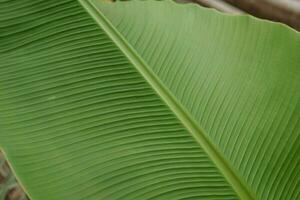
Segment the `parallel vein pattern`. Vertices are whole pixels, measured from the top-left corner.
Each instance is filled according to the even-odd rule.
[[[164,84],[188,111],[229,161],[239,174],[256,193],[259,199],[281,200],[300,199],[300,68],[300,38],[299,34],[280,25],[262,22],[246,16],[232,17],[214,13],[208,10],[192,5],[181,5],[166,1],[158,3],[153,1],[109,4],[103,4],[96,0],[91,0],[111,22],[136,51],[148,64]]]
[[[102,13],[98,11],[97,7],[92,3],[84,0],[80,2],[99,25],[110,37],[120,49],[126,55],[130,61],[134,66],[141,74],[150,85],[164,101],[188,131],[194,138],[208,155],[227,180],[232,187],[236,192],[240,198],[249,200],[254,199],[254,194],[245,184],[236,173],[220,153],[216,147],[211,142],[204,133],[202,129],[198,125],[191,117],[177,100],[168,90],[155,74],[151,70],[144,61],[138,54],[127,42],[122,36]]]
[[[159,200],[172,199],[177,200],[200,199],[229,200],[238,199],[231,187],[205,153],[181,124],[175,116],[116,46],[83,9],[78,2],[71,0],[38,0],[32,1],[28,0],[18,1],[10,0],[0,2],[0,138],[0,142],[18,176],[28,192],[32,200],[70,199],[74,200],[91,199],[127,200],[137,199],[148,200],[152,199]]]

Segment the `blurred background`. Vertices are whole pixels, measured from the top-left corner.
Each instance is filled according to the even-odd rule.
[[[3,153],[1,151],[0,153],[0,200],[28,200],[28,199],[22,189],[17,182],[12,172],[9,167],[8,163],[6,161]]]
[[[236,14],[247,13],[260,18],[269,20],[283,23],[299,31],[300,31],[300,0],[177,0],[183,2],[192,2],[207,7],[211,7],[223,12]]]
[[[198,4],[202,6],[214,8],[222,12],[230,13],[235,14],[247,13],[257,17],[274,21],[283,23],[295,29],[296,30],[300,31],[300,0],[176,0],[182,2],[190,2]],[[12,172],[9,168],[8,164],[5,160],[4,156],[0,151],[0,200],[26,200],[28,199],[17,182]]]

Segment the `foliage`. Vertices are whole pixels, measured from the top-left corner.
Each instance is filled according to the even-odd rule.
[[[17,1],[9,0],[0,2],[0,55],[0,143],[16,173],[32,200],[44,200],[63,199],[71,200],[104,199],[114,200],[151,199],[159,200],[172,199],[230,199],[295,200],[300,198],[300,122],[300,55],[300,37],[298,33],[282,25],[261,21],[248,16],[229,16],[193,5],[182,5],[169,1],[139,1],[111,3],[102,3],[96,0],[83,1],[65,0],[29,0]]]

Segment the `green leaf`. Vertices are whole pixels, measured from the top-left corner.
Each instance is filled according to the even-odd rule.
[[[69,200],[96,199],[122,200],[145,199],[264,199],[299,199],[300,191],[300,55],[300,37],[298,33],[282,25],[262,21],[246,16],[229,16],[193,5],[180,5],[170,1],[122,2],[107,4],[96,1],[53,0],[15,1],[10,0],[0,2],[0,142],[13,168],[32,200],[65,199]]]

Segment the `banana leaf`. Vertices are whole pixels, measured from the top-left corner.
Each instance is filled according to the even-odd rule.
[[[193,199],[222,200],[245,199],[278,200],[295,200],[300,199],[300,34],[284,25],[259,20],[246,15],[240,16],[227,15],[191,4],[183,5],[168,1],[139,1],[104,3],[97,0],[21,0],[0,0],[0,144],[20,183],[32,200],[140,200],[189,200]]]

